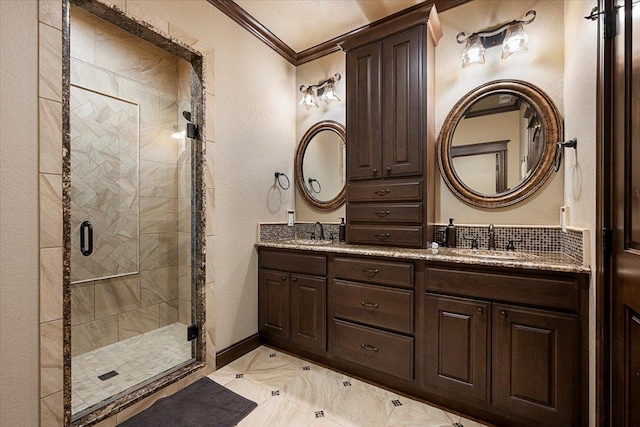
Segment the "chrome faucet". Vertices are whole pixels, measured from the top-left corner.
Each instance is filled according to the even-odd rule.
[[[488,246],[488,250],[495,250],[495,236],[494,225],[490,223],[489,228]]]
[[[314,224],[314,231],[313,235],[315,236],[315,232],[316,226],[320,225],[320,231],[319,240],[324,240],[325,238],[324,232],[324,228],[322,224],[318,221]]]

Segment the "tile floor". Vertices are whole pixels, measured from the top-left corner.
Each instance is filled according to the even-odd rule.
[[[359,426],[374,427],[409,426],[432,427],[482,427],[482,424],[402,396],[275,350],[262,346],[209,375],[211,379],[233,391],[257,403],[258,407],[239,423],[238,427],[272,426],[277,427],[344,427]]]
[[[75,414],[101,402],[159,374],[191,359],[191,342],[186,341],[186,325],[177,322],[170,325],[76,356],[72,358],[72,413]],[[119,374],[103,381],[97,377],[111,371],[115,371]]]

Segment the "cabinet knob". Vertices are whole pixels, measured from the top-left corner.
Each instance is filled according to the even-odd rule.
[[[364,307],[373,309],[374,310],[378,308],[380,306],[376,303],[370,303],[363,301],[361,301],[361,305]]]
[[[482,315],[483,315],[484,310],[483,309],[482,307],[478,307],[477,310],[477,314]]]
[[[291,282],[297,282],[298,279],[295,277],[294,276],[291,280],[293,281]]]
[[[387,167],[386,169],[386,173],[389,174],[391,173],[391,167]]]
[[[507,317],[507,311],[505,310],[501,310],[500,315],[503,319],[506,319]]]
[[[282,278],[283,281],[287,280],[287,276],[285,275],[283,275]]]
[[[378,175],[378,171],[377,168],[374,168],[373,171],[373,175],[376,176]]]
[[[366,275],[370,275],[370,278],[379,272],[379,269],[367,269],[363,267],[361,267],[361,271]]]
[[[378,347],[376,347],[371,345],[365,344],[361,344],[361,348],[368,351],[378,352]]]

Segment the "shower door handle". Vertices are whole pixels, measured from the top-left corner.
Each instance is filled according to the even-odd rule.
[[[91,255],[93,251],[93,227],[90,221],[87,220],[81,223],[80,230],[80,248],[82,255],[87,256]],[[87,245],[84,245],[86,241]]]

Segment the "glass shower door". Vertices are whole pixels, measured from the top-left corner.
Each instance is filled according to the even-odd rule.
[[[191,144],[181,131],[185,124],[181,111],[190,107],[191,65],[160,49],[79,9],[71,7],[71,75],[70,108],[71,148],[71,331],[72,418],[77,419],[193,361],[195,345],[187,339],[187,327],[192,324],[192,298],[191,241],[192,219]]]

